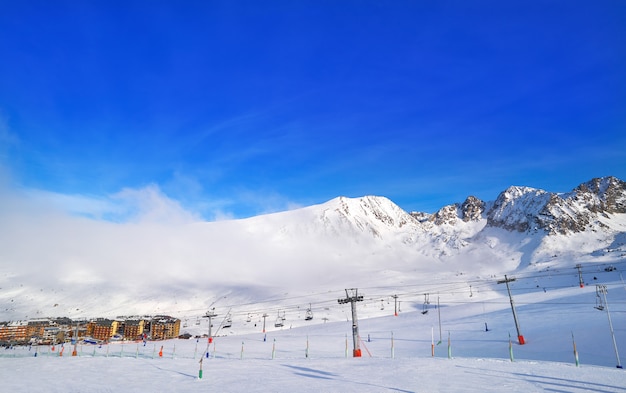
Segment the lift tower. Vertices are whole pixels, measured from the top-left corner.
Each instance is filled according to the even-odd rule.
[[[506,279],[497,281],[498,284],[505,283],[506,283],[506,285],[509,297],[513,315],[518,337],[518,341],[520,345],[524,345],[525,344],[525,340],[522,334],[521,334],[517,316],[514,303],[513,298],[510,291],[509,282],[512,282],[516,280],[515,278],[508,278],[505,274],[504,278]]]
[[[353,288],[351,289],[345,289],[346,293],[346,298],[342,299],[337,299],[339,304],[351,303],[352,319],[353,346],[353,357],[361,357],[360,338],[358,328],[358,322],[356,308],[356,302],[363,301],[363,296],[358,294],[358,288]]]

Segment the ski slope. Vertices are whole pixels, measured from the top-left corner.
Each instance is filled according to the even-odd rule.
[[[322,322],[324,308],[316,312],[313,321],[306,321],[295,312],[288,313],[283,328],[274,327],[274,318],[267,318],[265,335],[259,320],[231,312],[234,326],[221,330],[218,316],[212,332],[217,334],[210,346],[206,337],[151,342],[117,342],[106,345],[78,345],[76,357],[69,356],[72,348],[65,348],[63,357],[49,347],[4,349],[0,354],[0,385],[7,392],[47,391],[51,392],[164,391],[175,392],[218,389],[227,392],[312,392],[316,391],[405,392],[443,391],[476,392],[558,392],[626,392],[626,373],[618,367],[606,310],[596,310],[596,282],[604,280],[618,349],[626,350],[626,291],[618,271],[596,272],[595,279],[580,289],[575,271],[561,274],[519,276],[511,285],[521,332],[527,344],[519,345],[510,305],[504,284],[493,284],[494,288],[476,286],[470,293],[439,295],[439,308],[434,295],[430,295],[430,304],[406,301],[394,317],[394,302],[365,302],[356,302],[363,357],[352,358],[352,325],[349,304],[327,307],[338,315]],[[208,332],[208,320],[199,318],[200,325],[191,322],[185,330],[198,335]],[[575,365],[574,338],[580,366]],[[226,315],[227,310],[216,307],[217,314]],[[202,358],[202,379],[198,378]]]

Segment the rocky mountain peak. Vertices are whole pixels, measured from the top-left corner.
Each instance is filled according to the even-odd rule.
[[[386,225],[394,227],[401,227],[409,222],[413,221],[412,217],[398,206],[386,197],[376,196],[366,196],[364,197],[352,199],[352,198],[339,197],[338,200],[339,205],[336,210],[341,214],[346,217],[350,216],[355,217],[371,218]]]
[[[481,219],[486,206],[485,202],[473,196],[469,196],[461,205],[461,217],[464,222],[477,221]]]
[[[598,217],[610,218],[608,214],[621,213],[626,213],[626,182],[614,177],[594,178],[580,185],[571,192],[562,194],[552,193],[527,187],[510,187],[499,195],[492,208],[488,213],[488,225],[514,231],[524,232],[532,229],[536,230],[540,229],[544,230],[549,234],[563,234],[580,232],[592,227],[602,227],[607,226]]]
[[[578,186],[573,192],[575,193],[575,198],[589,210],[596,213],[601,212],[612,214],[615,213],[626,213],[626,182],[612,176],[609,177],[595,178]]]
[[[438,211],[430,217],[430,221],[437,225],[441,225],[445,224],[450,225],[454,225],[459,217],[459,204],[448,205],[443,207]]]
[[[541,210],[546,204],[550,198],[550,194],[543,190],[527,187],[511,186],[500,194],[487,214],[487,225],[490,226],[503,228],[512,231],[516,231],[523,232],[535,227],[535,219]]]
[[[626,213],[626,183],[614,177],[606,177],[604,178],[595,178],[588,182],[581,184],[570,193],[561,195],[553,194],[550,199],[537,218],[537,222],[550,234],[564,234],[583,231],[590,227],[602,227],[607,226],[598,217],[609,218],[609,214],[620,213]]]
[[[458,220],[461,220],[465,222],[481,220],[486,204],[481,200],[473,196],[469,196],[462,204],[454,204],[445,206],[428,218],[428,220],[436,225],[448,224],[449,225],[455,225]]]

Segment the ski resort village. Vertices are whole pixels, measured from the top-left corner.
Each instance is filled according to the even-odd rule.
[[[102,342],[106,343],[112,340],[142,340],[146,339],[159,340],[170,339],[178,337],[180,330],[180,320],[169,316],[154,316],[156,317],[115,318],[117,319],[98,318],[94,320],[72,320],[66,317],[23,321],[7,322],[0,323],[0,343],[9,348],[13,345],[52,345],[76,341],[94,344]]]

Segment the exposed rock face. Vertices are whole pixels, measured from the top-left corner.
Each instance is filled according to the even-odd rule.
[[[485,209],[485,202],[473,196],[469,196],[463,203],[461,206],[461,216],[462,220],[466,222],[471,221],[476,221],[480,220]]]
[[[510,187],[499,195],[492,208],[488,213],[488,225],[514,231],[522,232],[541,229],[550,234],[563,234],[579,232],[606,225],[599,220],[600,216],[608,219],[610,214],[621,213],[626,213],[626,183],[614,177],[606,177],[593,179],[580,185],[571,192],[564,194],[549,193],[545,191],[524,187]]]
[[[447,205],[442,208],[432,216],[431,215],[430,221],[437,225],[445,225],[443,224],[454,225],[458,218],[458,204],[454,204],[452,205]]]
[[[588,182],[584,183],[577,187],[574,191],[577,201],[587,209],[592,212],[597,213],[607,213],[611,214],[618,213],[626,213],[626,182],[614,177],[606,177],[602,178],[595,178]]]
[[[498,227],[513,231],[524,232],[535,228],[536,220],[537,215],[546,204],[550,198],[550,194],[542,190],[526,187],[512,186],[500,194],[487,214],[488,226]]]
[[[606,226],[599,220],[600,216],[609,218],[609,214],[626,213],[626,183],[614,177],[606,177],[604,178],[595,178],[590,181],[580,185],[570,193],[561,196],[553,194],[548,202],[537,218],[538,223],[551,234],[564,234],[583,231],[592,227],[602,227]]]

